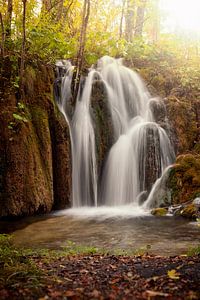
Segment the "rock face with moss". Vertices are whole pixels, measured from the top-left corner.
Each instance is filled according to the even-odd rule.
[[[172,203],[175,204],[183,203],[194,200],[196,197],[200,196],[200,155],[197,155],[187,154],[185,155],[181,155],[177,157],[176,163],[172,169],[170,173],[168,186],[171,190],[172,199]]]
[[[51,88],[53,83],[54,75],[52,68],[39,64],[35,66],[31,65],[27,66],[24,76],[24,99],[19,101],[12,86],[10,86],[11,78],[11,73],[4,77],[4,91],[1,95],[0,104],[0,121],[1,123],[0,132],[0,216],[17,216],[48,212],[53,208],[63,208],[70,205],[71,181],[71,172],[70,143],[69,130],[65,121],[58,111],[53,101]]]
[[[98,169],[99,180],[101,180],[102,174],[102,170],[104,165],[109,151],[114,142],[114,129],[112,123],[112,117],[108,106],[107,95],[105,87],[103,82],[99,80],[96,80],[93,85],[91,99],[91,111],[94,127],[96,142],[97,163]]]
[[[196,152],[198,148],[200,141],[198,121],[198,114],[196,110],[196,106],[200,108],[200,104],[197,100],[192,102],[185,99],[179,99],[174,96],[170,96],[166,101],[167,111],[170,122],[173,129],[174,135],[174,139],[176,151],[180,154],[184,154],[187,150]]]

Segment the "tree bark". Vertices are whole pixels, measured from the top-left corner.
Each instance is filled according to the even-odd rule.
[[[11,35],[11,28],[12,16],[13,8],[13,4],[12,0],[8,0],[7,9],[6,21],[5,32],[6,37],[10,37]]]
[[[159,38],[160,28],[160,24],[159,7],[159,0],[155,0],[154,7],[154,13],[152,29],[152,40],[153,42],[157,42]]]
[[[50,11],[52,7],[52,5],[51,0],[43,0],[42,3],[42,10],[45,11]]]
[[[25,55],[26,37],[26,8],[27,0],[22,0],[23,4],[23,15],[22,26],[23,30],[22,35],[22,39],[21,56],[20,73],[20,89],[22,100],[24,97],[24,75],[25,59]]]
[[[81,73],[82,69],[83,61],[83,56],[85,47],[86,35],[87,27],[89,19],[90,11],[90,0],[84,0],[84,5],[83,10],[82,21],[80,37],[79,42],[79,47],[77,55],[77,66],[75,76],[74,92],[73,95],[74,100],[76,100],[78,93],[80,82]]]
[[[120,23],[119,34],[119,38],[122,38],[123,30],[123,22],[124,16],[125,6],[126,0],[123,0],[122,7],[121,16]]]
[[[58,6],[56,20],[59,21],[61,20],[63,12],[63,8],[64,0],[60,0],[58,4]]]
[[[147,0],[141,0],[141,2],[137,9],[137,15],[136,19],[135,34],[133,35],[138,36],[142,36],[143,29],[144,23],[144,17],[145,13],[146,5]]]
[[[125,20],[125,39],[128,41],[132,41],[133,37],[134,29],[134,24],[135,8],[135,0],[127,0],[127,4]]]
[[[0,18],[1,30],[2,34],[0,35],[2,35],[1,40],[1,55],[3,59],[4,57],[4,50],[5,36],[4,26],[2,14],[0,11]]]

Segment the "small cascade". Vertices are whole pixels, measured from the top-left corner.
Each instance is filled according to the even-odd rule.
[[[96,72],[93,69],[89,74],[86,80],[85,85],[82,95],[79,93],[73,118],[71,124],[72,148],[72,180],[73,184],[72,188],[73,206],[77,207],[84,206],[97,206],[97,179],[96,168],[95,139],[95,135],[91,118],[90,113],[90,100],[92,85],[93,78]]]
[[[167,183],[172,166],[168,166],[164,171],[161,177],[156,180],[155,184],[154,184],[150,193],[146,201],[143,205],[143,206],[145,209],[149,209],[159,207],[162,205],[163,206],[169,206],[171,203],[171,196],[170,192],[167,187]]]
[[[91,69],[86,79],[81,92],[79,91],[73,116],[71,118],[70,111],[71,85],[73,73],[73,66],[68,62],[61,62],[57,63],[58,73],[58,77],[55,87],[55,96],[59,108],[64,115],[70,127],[72,148],[72,165],[73,169],[72,174],[72,199],[74,207],[106,205],[113,206],[129,205],[132,204],[136,206],[141,205],[140,195],[149,195],[148,200],[143,204],[148,203],[146,207],[150,207],[150,200],[151,190],[154,184],[162,175],[167,167],[173,163],[175,158],[174,152],[167,134],[160,124],[156,122],[152,102],[159,102],[159,100],[152,99],[144,83],[137,73],[124,66],[121,59],[116,59],[106,56],[98,61],[96,69]],[[97,170],[97,165],[95,131],[96,126],[92,117],[93,114],[91,102],[93,85],[97,79],[102,82],[107,95],[106,99],[108,109],[110,112],[113,131],[113,139],[114,143],[111,147],[108,154],[99,181]]]

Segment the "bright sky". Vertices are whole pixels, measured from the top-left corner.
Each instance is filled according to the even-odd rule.
[[[200,33],[200,0],[160,0],[161,9],[165,11],[167,16],[166,26],[167,25],[171,27],[170,29],[180,29],[188,31],[192,31],[198,33]]]

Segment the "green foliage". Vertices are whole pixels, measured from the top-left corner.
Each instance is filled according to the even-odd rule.
[[[28,120],[23,116],[16,113],[13,113],[13,117],[18,121],[28,122]]]
[[[200,245],[196,247],[192,247],[188,250],[187,255],[189,256],[200,255]]]
[[[14,132],[17,132],[18,129],[21,124],[29,122],[30,116],[28,111],[24,103],[20,102],[18,102],[15,113],[13,113],[13,121],[10,121],[8,125],[8,128]]]
[[[24,279],[25,288],[26,287],[34,286],[39,284],[39,278],[41,275],[41,271],[39,271],[37,267],[30,257],[27,254],[25,250],[14,247],[12,243],[12,236],[8,235],[0,234],[0,262],[1,266],[0,271],[0,280],[8,286],[16,286],[19,279],[25,278]]]
[[[88,246],[78,245],[75,243],[71,241],[67,241],[65,246],[62,247],[63,250],[66,255],[70,255],[85,254],[94,254],[98,252],[99,250],[98,248],[90,246],[90,247]]]
[[[29,46],[29,51],[30,55],[35,55],[40,58],[46,61],[51,62],[55,62],[56,59],[60,58],[66,58],[75,57],[77,50],[77,39],[68,37],[61,31],[57,29],[58,26],[54,24],[49,24],[45,27],[41,26],[36,28],[31,29],[28,35],[27,39]]]

